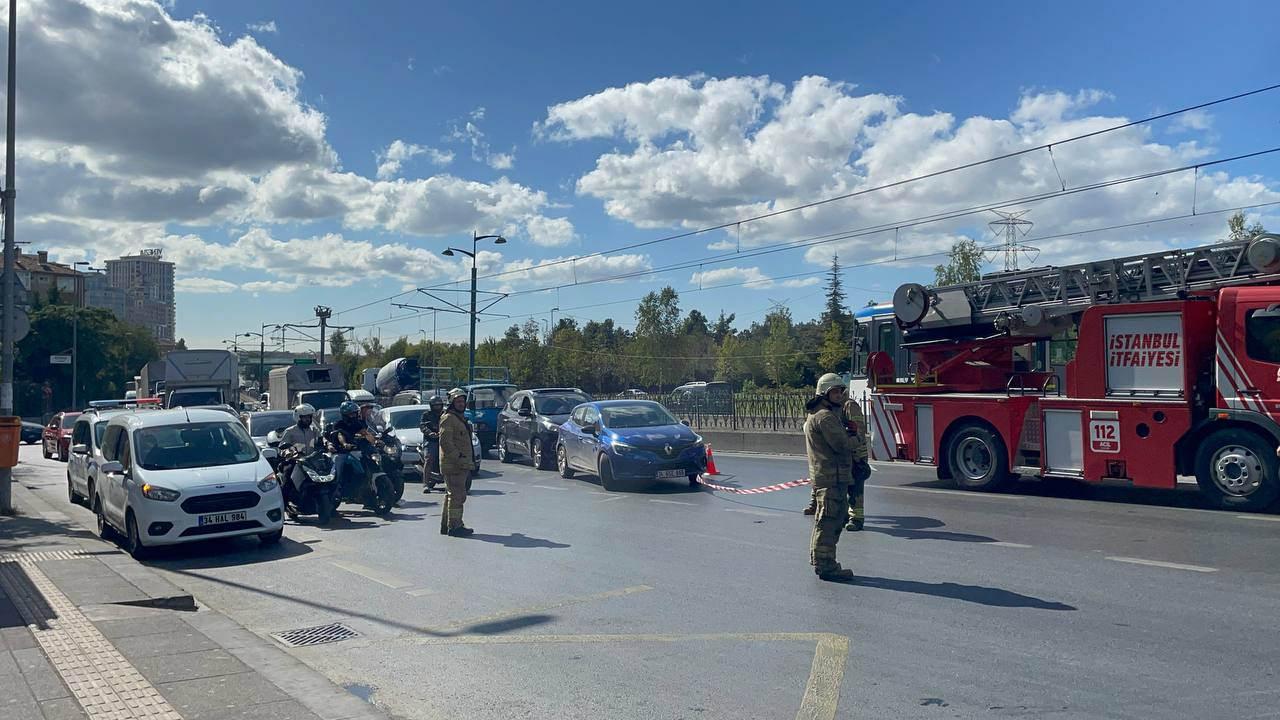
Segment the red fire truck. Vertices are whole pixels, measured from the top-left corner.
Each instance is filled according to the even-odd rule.
[[[1276,449],[1280,435],[1280,236],[1269,233],[1253,240],[1065,266],[993,274],[973,283],[933,288],[908,283],[895,291],[894,312],[913,361],[904,384],[888,353],[873,353],[868,359],[873,458],[937,465],[939,476],[972,490],[992,490],[1016,475],[1070,478],[1086,482],[1152,488],[1174,488],[1178,476],[1194,476],[1202,492],[1219,507],[1253,511],[1271,506],[1280,495]],[[1026,349],[1049,340],[1068,343],[1074,338],[1075,356],[1056,370],[1028,362]]]

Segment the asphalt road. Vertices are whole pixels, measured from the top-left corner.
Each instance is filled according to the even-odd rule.
[[[206,602],[262,635],[340,620],[361,634],[352,640],[290,651],[333,679],[402,718],[1239,718],[1279,716],[1280,518],[1205,510],[1192,492],[1143,493],[1038,483],[991,495],[947,490],[924,468],[880,466],[869,484],[867,531],[842,538],[840,560],[859,575],[849,585],[818,582],[808,565],[807,486],[752,496],[689,488],[682,481],[625,493],[605,493],[592,478],[560,479],[557,474],[488,460],[467,504],[467,522],[478,531],[470,540],[438,535],[439,495],[411,486],[401,507],[383,521],[356,510],[327,528],[290,524],[281,547],[261,550],[253,541],[211,543],[164,552],[149,563]],[[723,485],[748,489],[806,476],[802,459],[716,454]],[[52,497],[65,496],[63,467],[24,447],[22,461],[46,469],[33,484]],[[72,516],[90,525],[90,513],[76,508]]]

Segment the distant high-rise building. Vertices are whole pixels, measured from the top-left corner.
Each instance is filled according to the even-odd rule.
[[[116,318],[123,321],[126,317],[126,294],[123,289],[111,286],[108,274],[103,272],[89,272],[84,275],[85,301],[86,306],[105,309],[113,313]]]
[[[174,263],[162,260],[162,249],[145,249],[134,255],[105,261],[110,286],[123,290],[125,302],[125,321],[145,328],[151,332],[162,349],[171,348],[175,342],[175,322]]]

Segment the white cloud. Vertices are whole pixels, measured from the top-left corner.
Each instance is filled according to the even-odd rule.
[[[270,20],[268,21],[253,23],[249,23],[246,28],[252,32],[276,34],[279,31],[274,20]]]
[[[179,222],[186,228],[218,228],[202,235],[222,235],[222,228],[280,222],[301,223],[337,219],[348,229],[427,235],[467,232],[476,227],[523,233],[542,244],[562,244],[574,236],[568,219],[546,217],[546,193],[503,179],[483,184],[447,175],[393,180],[416,158],[441,166],[453,161],[453,152],[397,140],[381,151],[376,179],[345,171],[326,138],[327,117],[304,100],[301,74],[248,36],[226,42],[206,16],[177,21],[155,0],[32,0],[20,16],[26,80],[17,101],[25,141],[18,147],[26,226],[41,230],[74,229],[74,237],[49,236],[60,245],[97,247],[118,228],[144,229],[148,237],[167,237],[166,224]],[[174,256],[192,259],[223,256],[222,247],[193,235],[175,241]],[[510,166],[509,153],[490,153],[485,142],[481,157],[500,166]],[[120,233],[118,244],[137,247],[138,241]],[[485,115],[479,108],[469,117],[476,122]],[[110,88],[111,101],[103,101],[103,88]]]
[[[587,281],[594,281],[647,270],[652,267],[649,256],[638,254],[626,254],[584,257],[568,256],[540,259],[521,259],[507,262],[501,253],[494,251],[480,251],[477,265],[482,273],[505,272],[510,274],[495,279],[502,283],[505,289],[529,286],[537,287],[575,284]]]
[[[291,292],[299,288],[299,284],[295,282],[279,281],[252,281],[240,284],[241,289],[255,294],[262,293],[284,293]]]
[[[689,282],[700,287],[711,287],[731,285],[741,285],[749,289],[768,289],[778,287],[794,288],[814,285],[819,282],[818,278],[792,278],[782,281],[775,281],[758,267],[723,267],[693,273]]]
[[[486,111],[485,107],[477,107],[467,115],[468,120],[460,124],[455,123],[446,139],[469,146],[472,159],[477,162],[482,162],[495,169],[506,170],[513,168],[515,159],[514,148],[508,153],[493,152],[485,133],[481,130],[478,124],[485,118]]]
[[[180,278],[175,282],[176,290],[180,292],[200,294],[225,294],[237,291],[240,287],[234,283],[218,279],[203,277]]]
[[[956,117],[946,112],[903,113],[903,99],[880,94],[858,94],[854,86],[811,75],[786,86],[764,77],[711,78],[694,76],[662,78],[608,89],[550,107],[545,120],[534,127],[537,136],[563,142],[605,138],[615,142],[576,183],[577,194],[599,199],[608,215],[643,228],[701,228],[850,193],[1053,142],[1053,157],[1043,150],[914,183],[734,227],[694,241],[715,250],[737,249],[741,249],[868,227],[899,224],[918,217],[1039,194],[1191,163],[1212,154],[1199,136],[1169,146],[1152,139],[1157,129],[1134,127],[1063,145],[1063,139],[1127,123],[1131,118],[1098,114],[1096,106],[1112,98],[1101,90],[1027,92],[1007,117]],[[1280,200],[1280,188],[1274,179],[1230,174],[1225,170],[1214,173],[1183,173],[1027,205],[1039,235],[1190,213],[1193,193],[1201,210]],[[899,241],[902,256],[937,243],[924,239],[972,235],[986,242],[988,216],[962,218],[904,229]],[[884,233],[820,244],[806,253],[811,262],[825,263],[834,249],[844,257],[882,257],[893,236]],[[1166,232],[1118,231],[1104,240],[1171,242]],[[1206,126],[1201,118],[1184,122],[1186,133]],[[1059,247],[1050,245],[1040,262],[1055,261]],[[1208,231],[1189,242],[1211,241],[1221,234]]]
[[[511,169],[514,164],[514,153],[490,153],[487,158],[487,163],[491,168],[502,170]]]
[[[379,162],[376,173],[378,180],[389,179],[398,175],[404,162],[416,156],[425,155],[432,164],[442,166],[450,164],[454,158],[454,153],[450,151],[444,151],[431,147],[408,143],[398,139],[377,154],[377,158]]]

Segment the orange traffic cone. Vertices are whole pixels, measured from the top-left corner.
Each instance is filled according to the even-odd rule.
[[[707,462],[706,473],[709,475],[719,475],[714,462],[712,447],[708,444],[706,448],[706,458]]]

